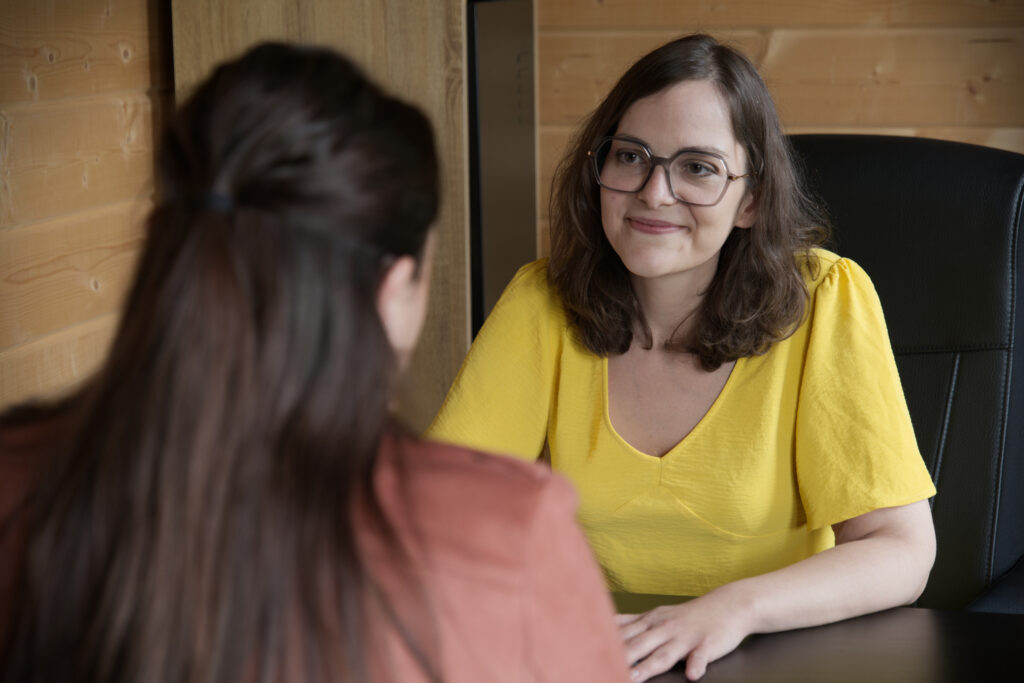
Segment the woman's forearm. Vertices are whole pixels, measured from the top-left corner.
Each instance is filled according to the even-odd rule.
[[[635,681],[643,681],[667,670],[676,662],[686,658],[686,676],[693,681],[704,675],[707,664],[729,653],[749,634],[780,631],[828,623],[912,602],[923,590],[935,556],[934,530],[926,500],[901,507],[880,509],[836,525],[836,547],[776,571],[727,584],[687,603],[657,608],[642,615],[620,615],[620,634],[625,642]]]
[[[828,623],[913,602],[923,591],[934,560],[935,550],[934,532],[927,500],[905,506],[878,510],[836,526],[837,543],[835,547],[777,571],[743,580],[721,587],[740,608],[748,611],[751,632],[772,632]]]

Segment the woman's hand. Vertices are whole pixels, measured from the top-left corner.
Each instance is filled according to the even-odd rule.
[[[728,585],[717,590],[682,604],[659,607],[640,615],[619,615],[618,620],[620,634],[626,646],[628,662],[631,666],[632,680],[640,682],[669,670],[679,661],[686,659],[685,675],[691,682],[703,676],[709,663],[718,659],[734,650],[750,632],[750,620],[742,603],[732,596]]]

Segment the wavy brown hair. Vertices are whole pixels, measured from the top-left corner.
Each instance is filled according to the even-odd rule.
[[[420,255],[437,208],[437,162],[431,126],[421,111],[382,92],[345,58],[330,50],[267,43],[216,69],[182,108],[163,137],[159,162],[160,199],[149,218],[146,240],[124,313],[106,364],[85,389],[53,407],[9,412],[3,426],[58,419],[61,435],[51,461],[23,511],[28,529],[27,559],[3,664],[3,681],[145,682],[366,681],[373,669],[375,633],[395,627],[433,678],[429,635],[409,625],[410,604],[391,605],[369,576],[360,553],[353,515],[375,520],[375,532],[394,540],[371,486],[379,443],[389,424],[388,404],[395,361],[375,305],[380,277],[395,256]]]
[[[687,80],[707,80],[714,84],[729,105],[734,135],[745,151],[752,176],[744,179],[757,205],[757,222],[749,229],[734,229],[722,248],[718,268],[695,314],[692,335],[665,343],[667,348],[695,353],[704,369],[713,370],[728,361],[763,352],[795,329],[804,315],[808,295],[796,255],[806,254],[812,273],[817,266],[809,250],[823,242],[827,234],[826,217],[803,188],[768,89],[752,63],[740,53],[707,35],[695,34],[672,41],[643,56],[620,79],[575,135],[555,175],[550,208],[552,247],[547,276],[561,298],[570,323],[583,345],[597,355],[622,354],[630,348],[636,329],[642,331],[647,349],[652,340],[627,271],[603,233],[600,209],[600,189],[589,166],[588,152],[599,138],[613,134],[631,104]]]

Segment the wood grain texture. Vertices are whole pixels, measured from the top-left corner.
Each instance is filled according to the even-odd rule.
[[[625,26],[660,29],[673,24],[703,29],[724,27],[885,25],[890,26],[946,26],[995,25],[1024,22],[1024,2],[1018,0],[662,0],[539,0],[537,4],[537,25],[542,30],[553,28],[590,28],[617,29]]]
[[[87,96],[105,92],[158,90],[170,87],[168,57],[161,34],[153,31],[154,16],[158,14],[161,0],[51,0],[44,2],[20,0],[0,0],[0,17],[4,18],[0,39],[0,99],[5,105]]]
[[[167,0],[0,0],[0,408],[36,395],[67,390],[101,362],[139,246],[139,227],[153,192],[153,140],[170,100],[171,67]]]
[[[202,0],[171,0],[171,13],[173,44],[173,68],[176,97],[180,103],[217,63],[236,56],[255,43],[270,40],[310,41],[310,28],[300,25],[300,0],[221,0],[217,2]]]
[[[811,30],[781,29],[762,33],[725,31],[719,36],[749,55],[770,87],[786,125],[851,125],[917,127],[983,126],[988,127],[1013,127],[1024,124],[1024,27],[1003,28],[874,30],[864,29]],[[585,32],[546,33],[539,35],[539,107],[542,124],[575,124],[608,93],[617,78],[638,56],[675,36],[664,32],[620,31],[607,33]]]
[[[146,93],[125,93],[117,96],[101,95],[30,106],[0,107],[3,171],[0,177],[0,227],[26,223],[129,199],[145,199],[153,194],[154,156],[154,130],[160,126],[164,106],[161,99]]]
[[[679,36],[679,30],[629,30],[604,32],[588,31],[540,32],[537,37],[538,65],[538,107],[540,124],[576,125],[606,96],[614,84],[630,65],[649,51]],[[740,30],[716,32],[716,37],[749,55],[754,61],[767,50],[768,34],[755,31]]]
[[[9,229],[0,241],[0,301],[4,302],[4,314],[0,319],[0,348],[15,347],[85,320],[118,311],[133,272],[137,255],[142,242],[142,221],[151,203],[126,202],[115,206],[80,213],[39,224]]]
[[[0,351],[0,407],[35,398],[51,397],[70,391],[99,367],[105,357],[117,325],[118,315],[114,312],[71,327],[37,341],[8,350]]]
[[[415,429],[421,429],[434,415],[463,358],[469,342],[467,139],[465,80],[465,4],[454,0],[426,3],[415,0],[224,0],[212,4],[202,0],[172,0],[175,85],[179,97],[186,95],[214,64],[236,55],[259,40],[276,39],[328,45],[346,53],[389,90],[421,106],[433,121],[442,166],[443,194],[432,288],[431,308],[420,343],[399,398],[400,414]]]
[[[965,126],[1013,127],[1024,124],[1024,27],[871,31],[862,29],[811,32],[782,30],[773,32],[760,66],[787,125],[928,126],[932,127]]]

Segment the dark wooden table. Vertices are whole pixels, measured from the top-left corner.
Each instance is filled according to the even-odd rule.
[[[781,633],[750,636],[733,653],[709,665],[703,683],[747,681],[796,683],[869,682],[931,683],[951,681],[1024,681],[1024,619],[1024,615],[947,611],[913,608],[897,608],[891,610],[824,626]],[[681,683],[686,680],[681,665],[669,672],[653,679],[656,683]]]

